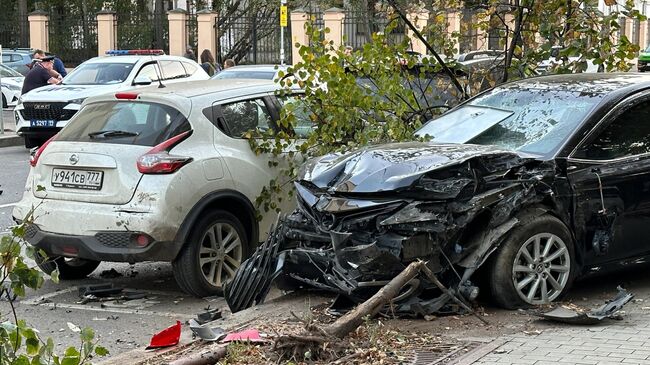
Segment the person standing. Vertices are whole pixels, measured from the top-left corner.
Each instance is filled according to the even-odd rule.
[[[67,74],[64,64],[61,59],[55,56],[52,57],[54,57],[53,66],[53,71],[57,72],[58,76],[55,76],[53,72],[52,74],[54,78],[60,76],[62,78],[66,76]],[[33,59],[41,59],[46,56],[45,52],[39,49],[36,49],[33,54]]]
[[[226,69],[232,67],[236,65],[235,61],[232,59],[226,59],[224,62],[224,67],[222,68]]]
[[[192,47],[188,45],[186,48],[186,53],[185,51],[184,57],[192,60],[194,61],[198,60],[196,58],[196,56],[193,51]]]
[[[51,84],[57,84],[61,82],[58,78],[52,77],[51,72],[53,69],[53,64],[54,56],[47,56],[37,60],[33,65],[31,69],[27,74],[24,80],[21,94],[23,95],[34,89]]]
[[[200,57],[201,65],[208,75],[211,76],[220,71],[217,67],[215,60],[210,50],[206,49],[201,53]]]

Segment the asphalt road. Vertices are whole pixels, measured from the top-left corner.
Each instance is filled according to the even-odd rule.
[[[81,327],[91,326],[100,337],[101,344],[109,349],[112,354],[118,354],[134,348],[141,348],[147,345],[152,334],[173,324],[177,319],[185,322],[209,306],[213,308],[226,306],[222,298],[199,299],[188,296],[181,292],[173,278],[170,263],[144,263],[133,265],[117,263],[103,263],[88,279],[77,281],[69,281],[56,284],[48,280],[39,292],[29,292],[26,298],[20,299],[17,306],[17,315],[40,330],[42,335],[54,337],[60,352],[65,347],[79,345],[79,337],[68,328],[67,321]],[[29,169],[29,152],[23,147],[0,147],[0,190],[4,190],[0,197],[0,235],[5,235],[13,223],[11,216],[13,204],[21,199]],[[146,293],[145,299],[131,301],[79,304],[78,285],[108,283]],[[11,309],[8,302],[0,300],[0,322],[10,318]],[[109,271],[115,278],[101,274]]]

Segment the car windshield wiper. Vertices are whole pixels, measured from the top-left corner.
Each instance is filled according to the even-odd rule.
[[[102,131],[92,132],[88,134],[89,137],[94,139],[95,138],[104,137],[102,138],[121,137],[138,136],[139,134],[140,133],[118,130],[106,130]]]

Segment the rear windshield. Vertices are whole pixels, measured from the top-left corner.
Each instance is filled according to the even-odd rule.
[[[174,136],[191,129],[189,122],[179,111],[169,106],[156,103],[140,102],[116,102],[91,103],[81,109],[58,135],[56,140],[63,141],[93,142],[149,146],[154,146]]]

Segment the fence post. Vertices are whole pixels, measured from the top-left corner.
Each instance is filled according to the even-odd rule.
[[[204,49],[208,49],[216,60],[217,59],[216,44],[218,38],[216,24],[217,14],[211,10],[205,9],[198,12],[197,13],[198,55],[196,56],[200,56]]]
[[[47,12],[40,10],[36,10],[28,15],[29,26],[30,30],[30,48],[35,49],[40,49],[44,51],[49,51],[49,44],[48,21],[49,17]]]
[[[292,51],[292,64],[295,65],[300,62],[302,62],[302,58],[299,52],[299,45],[297,48],[295,44],[304,45],[309,45],[309,39],[305,29],[305,25],[307,20],[307,13],[302,9],[297,9],[291,12],[291,35],[292,39],[291,43]]]
[[[639,32],[638,41],[639,39],[639,46],[642,51],[648,46],[648,41],[647,37],[648,31],[648,24],[647,20],[642,20],[644,21],[640,21]]]
[[[330,32],[324,35],[326,41],[330,41],[333,42],[333,47],[338,48],[342,44],[343,32],[343,21],[345,17],[345,14],[342,9],[336,8],[331,8],[323,12],[323,16],[324,24],[325,28],[329,28]]]
[[[117,42],[116,12],[110,10],[103,10],[97,13],[97,26],[98,48],[98,55],[100,56],[105,55],[106,50],[117,49]]]
[[[627,37],[628,41],[633,42],[634,23],[632,18],[626,17],[625,18],[625,36]]]
[[[408,13],[407,18],[421,33],[428,23],[429,17],[429,12],[424,9],[417,12]],[[407,28],[407,36],[409,40],[411,46],[411,50],[419,53],[424,55],[428,53],[425,44],[418,37],[417,38],[411,28]]]
[[[182,9],[175,9],[168,11],[169,31],[169,51],[170,55],[183,56],[188,45],[188,35],[186,26],[187,22],[187,12]]]
[[[489,46],[489,34],[485,29],[480,26],[476,27],[476,50],[488,50]],[[480,24],[485,22],[488,20],[480,14],[476,14],[476,23]]]

